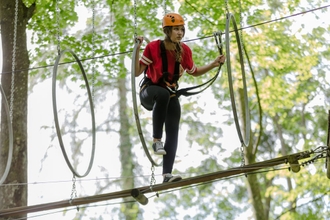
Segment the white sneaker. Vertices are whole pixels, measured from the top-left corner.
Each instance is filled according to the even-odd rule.
[[[174,182],[179,181],[183,178],[182,177],[178,175],[174,176],[171,174],[165,174],[164,176],[163,183],[168,182]]]
[[[154,142],[152,146],[155,154],[158,155],[166,155],[166,151],[164,150],[163,143],[161,141],[158,141]]]

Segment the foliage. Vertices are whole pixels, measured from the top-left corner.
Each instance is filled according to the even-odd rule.
[[[313,27],[309,33],[305,31],[306,23],[297,24],[297,20],[289,18],[267,23],[261,23],[320,6],[328,1],[288,1],[284,3],[277,1],[252,1],[220,3],[214,0],[209,1],[179,0],[179,11],[188,22],[187,28],[197,33],[197,37],[206,37],[206,39],[186,43],[192,48],[195,62],[199,66],[209,62],[217,56],[214,41],[210,37],[215,31],[224,30],[227,10],[233,13],[238,24],[243,23],[247,28],[242,31],[242,41],[251,61],[253,72],[247,68],[250,108],[253,135],[261,129],[261,141],[257,148],[257,152],[246,155],[256,162],[280,156],[284,150],[287,154],[312,149],[325,143],[327,126],[327,109],[329,105],[329,82],[326,75],[329,70],[330,51],[328,43],[330,27],[326,25]],[[91,1],[81,1],[80,6],[87,7],[89,16],[82,31],[72,31],[79,20],[76,1],[63,0],[58,3],[59,15],[56,11],[56,1],[37,1],[37,10],[29,24],[29,28],[32,32],[31,42],[36,46],[31,53],[32,66],[53,65],[59,48],[69,48],[76,52],[83,61],[90,80],[95,67],[96,106],[102,105],[108,94],[116,88],[118,78],[127,78],[129,71],[124,62],[130,59],[134,35],[143,35],[149,39],[162,38],[160,22],[162,7],[161,1],[139,1],[136,5],[131,1],[95,1],[95,19],[90,18],[93,12]],[[223,67],[222,75],[206,94],[196,97],[182,99],[182,128],[189,128],[185,138],[188,146],[198,146],[199,152],[207,158],[179,172],[195,175],[239,166],[242,160],[240,151],[234,151],[228,156],[221,156],[226,150],[223,141],[224,126],[233,125],[226,69]],[[301,219],[326,218],[330,216],[319,216],[325,208],[323,195],[329,190],[322,165],[315,164],[316,172],[312,172],[306,168],[295,174],[284,170],[255,174],[260,186],[261,204],[265,207],[267,219]],[[184,189],[178,192],[162,195],[159,201],[159,219],[174,219],[184,210],[184,219],[234,219],[254,209],[253,202],[254,197],[248,192],[250,181],[239,177]],[[230,44],[234,83],[236,88],[241,85],[240,68],[237,55],[238,47],[232,35]],[[205,118],[206,106],[201,100],[216,102],[221,111],[221,115],[211,115],[212,123]],[[192,85],[204,82],[212,76],[212,71],[201,78],[183,77],[184,83]],[[116,113],[110,112],[100,127],[117,127]],[[50,77],[50,73],[42,70],[34,70],[30,72],[38,79],[35,83]],[[131,127],[129,133],[134,135],[132,142],[139,147],[136,129]],[[260,95],[260,104],[255,94],[258,88]],[[174,10],[174,2],[169,3],[168,8]],[[64,79],[73,73],[64,71]],[[287,184],[288,180],[294,184],[291,190]],[[258,87],[253,84],[252,75],[253,73]],[[261,110],[263,117],[261,121],[258,114]],[[27,6],[34,1],[24,1]],[[135,9],[138,20],[134,21]],[[72,68],[77,72],[76,66],[72,64]],[[119,109],[114,107],[108,111]],[[132,125],[134,119],[129,119]],[[69,78],[77,81],[76,77]]]

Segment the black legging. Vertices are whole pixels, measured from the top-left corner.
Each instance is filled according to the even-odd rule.
[[[165,127],[166,138],[164,148],[167,154],[163,156],[163,174],[172,172],[174,162],[176,154],[178,142],[179,123],[181,115],[181,107],[177,96],[173,95],[171,96],[170,92],[166,89],[160,86],[154,85],[150,85],[142,90],[140,93],[140,97],[141,103],[146,109],[153,111],[152,117],[153,123],[153,137],[156,139],[160,139],[162,138],[164,123]]]

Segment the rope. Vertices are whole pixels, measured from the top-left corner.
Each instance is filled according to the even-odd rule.
[[[162,165],[162,163],[157,164],[152,158],[149,151],[147,146],[145,140],[142,130],[140,121],[139,116],[137,104],[136,93],[135,73],[135,69],[136,65],[135,63],[137,51],[137,46],[140,42],[137,40],[135,40],[135,45],[134,46],[132,58],[131,75],[132,98],[133,100],[133,109],[137,128],[141,143],[147,157],[153,166],[157,166],[157,167]],[[137,2],[138,1],[134,0],[134,40],[137,36]]]
[[[179,97],[182,95],[187,97],[188,96],[195,95],[200,93],[204,91],[211,86],[218,77],[220,74],[220,72],[222,65],[221,63],[218,68],[217,72],[213,78],[212,78],[206,82],[196,86],[180,89],[176,92],[176,96]],[[222,41],[221,38],[222,33],[220,30],[219,32],[215,32],[213,35],[215,39],[220,56],[221,55],[223,55]],[[199,88],[205,86],[207,86],[202,89],[198,91],[194,92],[188,92],[191,90]]]
[[[146,155],[153,166],[158,166],[162,165],[162,163],[158,164],[153,160],[150,154],[144,138],[140,122],[137,104],[136,93],[135,73],[135,69],[136,65],[135,63],[137,51],[137,47],[139,43],[138,39],[137,41],[136,39],[133,51],[132,59],[131,74],[131,83],[133,107],[136,124],[138,132],[142,145],[143,148],[146,154]]]
[[[14,29],[13,45],[12,56],[12,72],[11,79],[10,100],[10,105],[8,105],[8,101],[7,101],[5,93],[0,83],[0,88],[3,99],[4,107],[5,111],[7,115],[8,127],[9,139],[9,143],[8,156],[6,166],[3,174],[1,178],[0,179],[0,184],[1,186],[6,179],[9,173],[11,166],[13,154],[13,130],[12,126],[13,118],[14,94],[15,88],[15,76],[16,56],[16,52],[17,34],[18,12],[18,0],[16,0],[15,3],[15,8]]]
[[[9,142],[8,157],[6,166],[3,174],[1,178],[0,179],[0,186],[3,184],[7,177],[11,167],[11,165],[13,154],[13,132],[11,120],[9,111],[10,113],[8,102],[6,98],[5,93],[1,84],[0,83],[0,87],[2,98],[3,107],[7,115],[8,128],[9,138]]]
[[[250,129],[251,125],[250,118],[249,104],[247,92],[247,87],[246,82],[244,65],[242,48],[240,38],[238,31],[236,22],[234,16],[229,12],[226,17],[226,30],[225,34],[226,38],[226,59],[227,65],[228,79],[230,94],[233,113],[236,128],[241,144],[247,147],[250,141]],[[231,21],[233,25],[238,48],[241,68],[242,77],[244,94],[245,121],[245,134],[243,139],[243,137],[239,121],[236,107],[235,96],[233,87],[232,74],[231,66],[230,45],[230,39],[229,30]]]
[[[70,50],[63,50],[56,59],[53,71],[52,85],[52,89],[53,111],[56,130],[57,135],[62,152],[66,162],[69,168],[74,175],[78,177],[84,177],[88,175],[92,167],[94,158],[95,150],[95,116],[94,112],[92,96],[87,77],[82,65],[78,58],[74,52]],[[56,82],[57,72],[59,64],[59,62],[62,56],[66,52],[70,53],[76,60],[82,73],[85,83],[86,88],[87,90],[90,108],[91,113],[92,127],[92,146],[91,155],[88,167],[85,173],[83,174],[79,174],[73,167],[67,155],[64,144],[63,143],[61,131],[59,124],[58,117],[57,105],[56,96]]]
[[[95,78],[94,70],[95,72],[94,62],[94,58],[93,60],[92,69],[93,73],[92,82],[92,92],[89,85],[87,76],[83,67],[81,61],[73,51],[69,49],[61,51],[60,44],[60,11],[58,1],[60,0],[56,0],[56,13],[57,35],[57,49],[58,55],[53,68],[52,89],[53,112],[57,136],[61,149],[62,153],[67,164],[73,175],[81,178],[88,175],[92,167],[94,159],[95,151],[95,138],[96,134],[95,130],[95,117],[93,100],[94,98],[94,84]],[[84,79],[85,84],[87,91],[90,108],[91,113],[92,129],[92,147],[90,159],[88,167],[85,173],[80,174],[75,170],[70,161],[67,155],[64,144],[62,138],[61,130],[59,124],[57,107],[56,94],[56,82],[58,67],[60,63],[59,62],[64,53],[68,53],[66,52],[70,53],[78,64]],[[93,15],[92,20],[93,24],[92,28],[93,30],[92,43],[94,44],[95,12],[95,4],[94,0],[92,0]],[[93,47],[92,47],[93,58],[95,51]]]
[[[330,5],[325,5],[327,6],[324,6],[305,11],[294,14],[293,14],[279,18],[272,20],[267,21],[258,23],[242,28],[243,29],[253,28],[255,27],[274,22],[278,22],[278,21],[301,15],[305,15],[307,13],[314,12],[318,10],[322,10],[327,8],[330,7]],[[79,61],[87,61],[91,59],[101,59],[112,56],[117,56],[131,53],[133,51],[120,51],[122,52],[113,53],[99,56],[90,58],[82,59]],[[37,66],[29,68],[15,70],[15,72],[29,71],[46,68],[51,67],[53,67],[53,65],[45,65],[41,66]],[[204,36],[192,39],[185,40],[182,42],[193,42],[191,41],[201,40],[213,37],[213,35],[206,35]],[[12,72],[10,71],[6,71],[8,72],[1,72],[0,75],[4,74],[8,74]],[[61,64],[68,63],[70,62],[63,62],[65,63],[61,63]]]

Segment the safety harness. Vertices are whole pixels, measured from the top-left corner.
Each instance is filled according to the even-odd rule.
[[[179,73],[180,63],[180,62],[176,60],[175,62],[173,80],[172,78],[172,82],[169,82],[168,78],[169,74],[168,69],[168,64],[166,51],[164,41],[161,41],[160,45],[161,53],[162,60],[163,74],[162,78],[165,85],[171,93],[176,93],[177,90],[179,86],[178,85],[178,81],[180,77]]]
[[[178,90],[179,84],[178,86],[178,81],[180,77],[179,69],[180,67],[180,62],[178,61],[175,62],[174,73],[173,78],[171,82],[168,81],[168,76],[169,74],[168,69],[168,65],[166,51],[164,41],[161,41],[160,47],[161,51],[162,62],[163,70],[163,81],[162,81],[168,90],[174,95],[178,97],[182,95],[185,96],[189,96],[198,94],[202,92],[212,85],[213,83],[217,78],[220,72],[222,65],[223,64],[220,65],[216,74],[210,79],[206,82],[199,85],[186,88],[185,88]],[[222,48],[222,43],[221,38],[222,32],[215,32],[214,35],[215,39],[220,55],[224,54],[223,53]],[[141,80],[140,85],[140,91],[146,87],[152,84],[151,80],[146,76],[147,67],[144,73],[144,78]],[[204,88],[198,91],[192,92],[191,90],[197,89],[202,87],[205,86]]]
[[[174,68],[174,72],[173,77],[171,81],[169,80],[168,63],[166,51],[164,41],[162,40],[160,44],[160,49],[162,61],[162,80],[159,84],[167,88],[172,94],[176,93],[177,90],[179,86],[178,81],[180,77],[179,68],[180,70],[180,62],[176,60],[175,63]],[[144,78],[141,80],[140,85],[140,90],[152,84],[151,80],[146,76],[146,74],[148,66],[147,67],[144,72]]]

